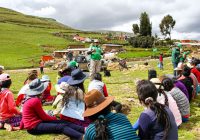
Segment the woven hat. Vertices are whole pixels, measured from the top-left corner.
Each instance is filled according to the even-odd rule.
[[[55,90],[60,93],[63,93],[64,94],[66,90],[67,92],[69,85],[67,82],[63,82],[60,84],[56,84],[55,86]]]
[[[157,78],[153,78],[150,80],[153,84],[154,82],[154,86],[155,85],[157,89],[164,89],[162,85],[160,80]]]
[[[84,100],[87,108],[83,114],[84,117],[91,116],[101,111],[109,105],[114,99],[114,97],[112,96],[104,97],[104,95],[102,93],[95,89],[94,89],[90,91],[85,95],[85,96]]]
[[[41,79],[36,79],[34,80],[29,83],[29,87],[26,92],[27,95],[31,96],[38,95],[44,92],[45,89],[47,88],[48,84],[43,83],[39,80]]]

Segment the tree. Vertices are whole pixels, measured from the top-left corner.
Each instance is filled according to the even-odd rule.
[[[132,29],[135,35],[137,35],[139,32],[139,28],[138,24],[134,24],[132,25],[133,29]]]
[[[168,15],[164,17],[161,22],[159,26],[160,28],[160,32],[161,30],[162,36],[163,34],[165,39],[167,36],[168,34],[171,41],[171,32],[174,27],[176,22],[171,15]]]
[[[151,25],[150,20],[148,14],[146,12],[142,12],[144,13],[141,13],[140,20],[140,35],[143,36],[151,36],[152,24]]]

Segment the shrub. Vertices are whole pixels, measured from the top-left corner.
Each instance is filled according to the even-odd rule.
[[[154,42],[154,38],[150,36],[137,36],[135,37],[131,37],[129,40],[130,45],[132,45],[134,47],[139,48],[137,47],[146,48],[152,48]]]

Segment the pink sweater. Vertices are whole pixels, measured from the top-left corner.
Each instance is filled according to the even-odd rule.
[[[34,128],[40,123],[43,121],[49,121],[56,120],[56,117],[52,117],[46,114],[42,108],[42,104],[40,99],[36,97],[34,98],[32,98],[28,100],[24,103],[22,116],[22,120],[20,126],[21,130],[24,126],[24,128],[29,130]]]
[[[0,121],[4,121],[16,115],[20,114],[21,113],[17,110],[14,99],[13,94],[9,89],[5,88],[6,89],[2,89],[2,91],[0,93]]]

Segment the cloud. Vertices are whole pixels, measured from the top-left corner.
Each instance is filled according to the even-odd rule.
[[[175,37],[191,37],[191,36],[195,39],[199,39],[200,27],[199,25],[200,21],[199,15],[200,11],[200,8],[198,8],[199,0],[152,0],[154,1],[146,0],[83,0],[0,0],[0,6],[6,7],[22,12],[26,14],[30,14],[54,18],[59,21],[74,28],[90,30],[98,30],[102,29],[115,30],[119,30],[132,32],[132,23],[139,23],[139,19],[141,12],[146,11],[149,15],[153,28],[153,33],[161,34],[160,33],[159,25],[163,17],[169,14],[176,20],[176,24],[171,36]],[[181,35],[186,34],[183,36]]]

